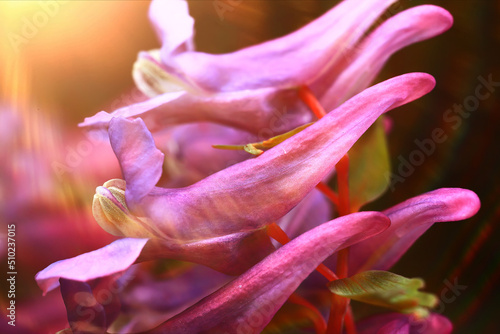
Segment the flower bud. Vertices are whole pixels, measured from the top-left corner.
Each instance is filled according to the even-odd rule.
[[[96,194],[94,195],[92,212],[95,218],[98,223],[104,230],[113,235],[120,236],[141,238],[146,237],[148,238],[157,235],[152,229],[147,219],[137,217],[130,212],[126,204],[125,197],[125,180],[114,179],[104,183],[104,185],[96,188]]]
[[[185,90],[181,82],[176,78],[165,71],[158,63],[161,63],[160,58],[160,50],[152,50],[148,52],[141,52],[133,67],[133,78],[139,90],[149,97],[154,97],[169,92],[181,91]]]

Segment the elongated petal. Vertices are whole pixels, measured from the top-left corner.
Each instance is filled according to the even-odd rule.
[[[269,256],[245,273],[219,290],[150,332],[151,333],[240,333],[259,333],[288,298],[305,278],[327,257],[337,250],[358,242],[382,231],[390,224],[388,219],[379,213],[371,212],[364,212],[342,217],[321,225],[291,241]]]
[[[344,49],[348,48],[357,42],[374,22],[395,0],[345,0],[319,18],[293,33],[277,39],[228,54],[214,55],[198,52],[186,52],[172,56],[171,47],[167,46],[161,50],[161,57],[167,71],[189,85],[194,85],[208,91],[232,91],[270,87],[289,87],[308,84],[339,60],[344,54]]]
[[[74,257],[74,258],[59,261],[52,264],[37,274],[35,278],[39,286],[45,294],[59,285],[59,279],[63,278],[76,281],[88,281],[97,278],[106,276],[123,271],[135,262],[143,248],[149,239],[140,239],[124,238],[116,241],[100,249]]]
[[[435,313],[431,313],[429,317],[422,319],[416,319],[410,315],[406,315],[397,313],[390,313],[388,314],[376,315],[360,321],[356,325],[359,334],[418,334],[422,333],[431,334],[447,334],[451,333],[453,327],[450,321],[445,317]]]
[[[162,130],[171,125],[207,121],[237,128],[254,133],[258,133],[264,129],[271,129],[274,135],[285,132],[298,126],[311,121],[311,115],[298,100],[296,89],[284,90],[279,90],[272,88],[248,90],[210,95],[195,95],[184,91],[167,93],[154,97],[148,100],[118,109],[110,114],[102,111],[91,117],[85,119],[79,126],[85,128],[106,130],[112,117],[134,118],[141,117],[152,133]]]
[[[109,137],[112,147],[120,163],[123,175],[127,182],[125,194],[128,203],[135,203],[148,194],[158,181],[162,173],[162,167],[164,156],[156,147],[153,139],[144,122],[140,119],[128,121],[122,118],[115,118],[110,121]],[[119,127],[121,131],[115,131],[115,127]]]
[[[223,235],[240,231],[256,229],[282,217],[303,199],[330,171],[361,135],[382,113],[418,98],[432,89],[434,81],[430,75],[419,73],[413,73],[390,79],[366,90],[306,129],[254,159],[247,160],[208,177],[189,187],[177,189],[168,189],[156,188],[139,203],[133,203],[144,211],[135,214],[150,218],[165,235],[178,239],[189,240]],[[126,198],[128,204],[130,199]]]
[[[202,264],[224,273],[233,275],[240,274],[272,252],[274,248],[264,230],[237,233],[217,238],[188,243],[182,243],[174,240],[122,238],[100,249],[68,259],[55,262],[37,274],[36,279],[39,286],[45,293],[57,287],[59,278],[83,282],[110,275],[124,271],[134,263],[163,258],[181,260]]]
[[[387,20],[359,45],[353,51],[348,67],[338,75],[328,74],[314,83],[313,88],[321,97],[321,102],[326,109],[334,108],[349,98],[357,94],[370,85],[388,59],[395,53],[409,45],[425,40],[440,34],[449,29],[453,22],[453,18],[445,9],[430,5],[423,5],[406,10]]]
[[[373,238],[351,248],[351,259],[350,266],[351,273],[367,270],[387,270],[395,264],[399,259],[422,234],[436,222],[459,221],[473,216],[478,210],[480,206],[479,199],[475,193],[469,190],[452,188],[443,188],[412,198],[383,212],[391,219],[391,227],[383,233]]]
[[[149,16],[162,43],[162,47],[164,51],[173,54],[180,52],[191,50],[192,46],[192,38],[194,34],[194,20],[189,14],[189,10],[187,2],[184,0],[153,0],[149,10]]]

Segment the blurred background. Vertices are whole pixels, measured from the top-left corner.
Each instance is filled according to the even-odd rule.
[[[139,51],[157,48],[159,44],[147,19],[148,1],[0,1],[1,66],[0,97],[0,201],[3,244],[6,238],[8,224],[15,223],[17,236],[17,280],[18,322],[30,323],[33,312],[46,312],[49,323],[53,314],[64,314],[57,292],[42,298],[33,276],[52,262],[103,246],[112,239],[93,222],[90,208],[95,187],[107,180],[119,176],[119,169],[109,148],[83,136],[76,124],[96,112],[135,102],[131,69]],[[441,187],[462,187],[475,191],[482,200],[482,208],[476,216],[463,222],[437,224],[418,241],[392,271],[407,276],[425,278],[428,290],[440,296],[448,285],[458,284],[462,287],[453,294],[447,292],[440,311],[455,323],[455,333],[500,333],[500,326],[497,319],[500,276],[499,222],[500,218],[499,136],[500,103],[499,86],[493,88],[490,96],[471,108],[470,116],[454,128],[442,118],[447,110],[470,102],[482,78],[500,82],[500,2],[487,0],[401,0],[395,11],[426,3],[442,6],[453,14],[455,22],[451,30],[440,36],[407,48],[393,56],[376,82],[404,73],[418,71],[430,73],[437,79],[437,86],[431,93],[391,114],[395,125],[389,138],[393,169],[397,167],[419,147],[414,143],[430,137],[434,128],[443,128],[448,138],[401,182],[367,209],[381,210],[412,196]],[[332,7],[337,0],[225,1],[225,10],[217,9],[213,0],[188,1],[196,24],[196,44],[198,50],[214,53],[228,52],[286,34],[309,22]],[[5,313],[7,289],[2,278],[1,307]],[[50,299],[55,299],[53,308],[45,307]],[[6,245],[1,244],[2,259],[6,254]],[[54,331],[61,329],[60,324],[54,324]]]

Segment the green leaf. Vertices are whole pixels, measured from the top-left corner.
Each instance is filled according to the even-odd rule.
[[[385,307],[403,313],[412,313],[419,317],[426,317],[428,314],[428,309],[436,306],[438,301],[437,297],[433,294],[417,291],[424,286],[424,281],[419,278],[414,278],[410,279],[390,272],[382,271],[365,271],[348,278],[340,279],[329,283],[329,289],[335,294],[369,304]]]
[[[245,144],[246,145],[212,145],[212,147],[217,149],[234,150],[243,150],[249,153],[254,155],[258,155],[262,154],[266,150],[272,148],[279,144],[313,124],[313,122],[305,124],[285,133],[271,138],[261,142]]]
[[[287,302],[281,307],[267,326],[263,329],[262,334],[274,334],[285,333],[289,334],[298,333],[304,333],[304,330],[314,328],[314,323],[313,319],[318,316],[307,308],[303,306]]]
[[[351,206],[354,211],[358,211],[363,205],[376,199],[386,191],[389,185],[389,179],[385,176],[390,174],[390,162],[385,131],[383,125],[383,119],[381,116],[363,135],[348,152],[350,162],[349,177],[349,185]]]

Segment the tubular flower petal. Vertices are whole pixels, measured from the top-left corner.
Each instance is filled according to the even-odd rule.
[[[303,234],[277,250],[245,273],[222,288],[148,333],[232,333],[236,332],[259,333],[271,319],[276,312],[307,276],[327,257],[336,251],[361,241],[386,229],[390,224],[389,220],[382,214],[373,212],[361,212],[342,217],[323,224]]]
[[[274,249],[264,230],[243,232],[195,242],[187,243],[166,239],[154,238],[150,239],[142,238],[125,238],[117,240],[103,248],[68,259],[55,262],[37,274],[36,279],[39,286],[45,294],[58,286],[58,279],[63,278],[70,280],[84,282],[122,272],[135,263],[152,260],[165,258],[192,262],[202,264],[224,273],[232,275],[240,274],[273,251]]]
[[[35,277],[39,286],[45,294],[59,285],[59,279],[64,278],[70,280],[85,282],[93,279],[110,275],[116,273],[122,272],[135,262],[143,248],[149,239],[140,239],[124,238],[116,241],[98,250],[80,255],[71,259],[59,261],[52,264],[38,273]]]
[[[458,221],[472,217],[479,210],[480,202],[476,194],[470,190],[454,188],[442,188],[410,199],[382,212],[391,219],[391,227],[383,233],[371,239],[352,247],[350,269],[354,273],[366,270],[387,270],[392,267],[420,236],[436,222]]]
[[[156,148],[151,135],[141,120],[113,119],[109,126],[110,141],[119,161],[126,182],[113,180],[105,184],[108,188],[98,188],[97,201],[100,205],[94,211],[99,222],[114,233],[126,236],[147,236],[148,239],[123,239],[97,251],[53,264],[38,274],[37,279],[45,291],[57,285],[52,281],[59,277],[83,281],[112,274],[124,270],[137,261],[162,257],[197,262],[227,273],[240,273],[271,252],[271,244],[262,227],[282,217],[295,206],[321,181],[361,135],[382,113],[414,100],[432,89],[435,83],[431,76],[421,73],[412,73],[391,79],[370,88],[330,113],[319,121],[267,151],[259,157],[229,167],[189,187],[177,189],[169,189],[154,187],[161,173],[163,156]],[[96,267],[87,271],[100,258],[107,258],[117,266]],[[125,254],[122,249],[134,249]],[[76,265],[81,270],[72,272]]]
[[[146,184],[152,187],[151,179],[147,179],[149,165],[141,165],[142,161],[134,158],[148,153],[130,153],[114,148],[125,176],[130,175],[133,179],[127,179],[126,201],[128,206],[136,216],[146,217],[166,236],[180,240],[189,240],[212,237],[243,231],[255,230],[282,217],[296,205],[332,170],[335,165],[363,133],[382,113],[414,100],[431,90],[435,84],[433,78],[427,74],[413,73],[394,78],[369,88],[330,113],[319,121],[255,158],[232,166],[212,175],[189,187],[177,189],[169,189],[153,187],[148,195],[143,196]],[[114,136],[122,138],[121,147],[128,148],[127,141],[136,140],[124,134],[133,125],[137,131],[146,129],[140,122],[117,118],[110,123],[109,134],[113,145]],[[149,141],[141,146],[153,149],[152,137],[138,136]],[[133,166],[133,170],[144,171],[144,175],[126,172],[127,166]],[[136,194],[133,187],[128,187],[128,183],[141,185],[140,193]]]
[[[336,68],[324,75],[312,84],[313,89],[324,107],[328,109],[336,107],[352,96],[360,92],[371,84],[389,58],[395,53],[409,45],[431,38],[442,33],[451,27],[453,18],[447,11],[440,7],[428,5],[423,5],[406,10],[385,21],[360,44],[346,54],[347,63],[340,69]]]
[[[168,92],[151,98],[151,99],[118,109],[111,113],[102,111],[91,117],[86,118],[79,126],[88,127],[95,130],[106,130],[112,118],[116,117],[131,118],[142,118],[150,131],[157,132],[171,125],[194,122],[201,122],[208,121],[241,129],[253,133],[257,133],[264,128],[270,127],[278,131],[284,132],[311,121],[311,115],[297,98],[297,90],[293,88],[284,90],[272,88],[264,88],[262,89],[220,93],[212,95],[199,95],[191,94],[185,91]]]
[[[162,43],[162,49],[140,53],[133,72],[137,86],[152,99],[119,109],[111,113],[101,112],[85,120],[80,126],[96,129],[106,129],[112,117],[142,118],[153,133],[169,125],[190,122],[210,121],[255,133],[263,128],[272,126],[277,112],[287,111],[284,132],[311,121],[311,117],[297,97],[297,87],[309,85],[324,107],[331,110],[370,85],[390,56],[404,47],[440,34],[451,26],[452,18],[446,10],[435,6],[420,6],[405,11],[389,19],[364,39],[364,35],[377,19],[395,0],[345,0],[319,18],[300,29],[286,36],[228,54],[215,55],[192,51],[193,21],[185,1],[181,0],[164,1],[155,0],[150,7],[150,17]]]
[[[235,91],[271,87],[286,88],[310,83],[344,55],[343,50],[354,45],[362,38],[364,33],[375,21],[395,0],[364,0],[348,0],[342,2],[331,10],[302,28],[286,36],[228,54],[216,55],[199,52],[173,52],[170,44],[163,45],[160,54],[162,64],[167,72],[176,77],[191,89],[213,92]],[[191,20],[186,7],[178,7],[176,11],[160,8],[158,3],[163,1],[155,0],[150,8],[150,17],[162,40],[170,34],[178,35],[171,27],[170,17],[180,17],[187,21]],[[183,32],[184,37],[193,32],[191,28]],[[176,4],[185,1],[175,0]]]

